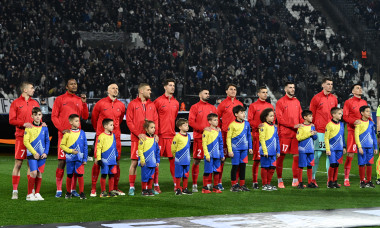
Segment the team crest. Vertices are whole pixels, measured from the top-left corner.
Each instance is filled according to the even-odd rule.
[[[173,144],[176,144],[175,140],[174,142],[173,140]]]
[[[203,136],[204,137],[206,137],[204,133]]]
[[[140,141],[140,145],[143,145],[143,143],[144,142]]]

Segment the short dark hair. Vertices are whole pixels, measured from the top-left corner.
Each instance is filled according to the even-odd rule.
[[[200,93],[205,90],[210,91],[209,88],[210,87],[203,86],[199,89],[199,93]]]
[[[66,84],[65,85],[67,86],[69,82],[69,81],[74,80],[77,82],[75,78],[71,77],[70,77],[66,79]]]
[[[354,83],[356,84],[352,85],[351,90],[352,93],[352,90],[356,87],[354,86],[358,86],[362,87],[361,84],[362,83]]]
[[[20,88],[19,86],[21,93],[25,92],[23,90],[25,89],[27,85],[34,85],[32,83],[27,81],[23,81],[20,85]]]
[[[371,108],[367,105],[365,106],[361,106],[359,109],[360,113],[364,112],[366,109],[370,109]]]
[[[102,121],[102,125],[103,127],[107,125],[111,122],[113,122],[113,120],[108,118],[107,118]]]
[[[207,120],[210,121],[214,118],[218,118],[218,115],[214,113],[211,113],[207,115]]]
[[[149,86],[151,86],[149,84],[145,83],[140,83],[138,87],[138,91],[139,90],[144,87]]]
[[[171,78],[167,79],[166,79],[163,84],[165,86],[166,86],[171,82],[173,82],[175,85],[175,82],[176,84],[175,79]]]
[[[32,110],[32,115],[34,114],[38,114],[36,113],[41,112],[42,113],[41,109],[38,107],[34,107]]]
[[[267,87],[263,85],[264,86],[260,86],[258,89],[258,92],[262,92],[260,91],[264,89],[269,89]]]
[[[232,86],[236,88],[234,89],[237,89],[237,85],[232,83],[228,83],[226,86],[226,90],[230,89],[228,88]]]
[[[295,83],[291,81],[286,81],[288,82],[285,82],[284,86],[286,87],[287,86],[291,84],[295,85]]]
[[[341,108],[335,107],[333,107],[330,112],[331,112],[331,116],[332,115],[336,113],[341,110]]]
[[[244,106],[240,105],[236,105],[238,106],[233,107],[233,113],[234,115],[240,112],[240,111],[244,112],[246,110]]]
[[[260,117],[261,122],[266,122],[266,119],[268,115],[272,112],[273,112],[275,111],[271,108],[267,108],[265,109],[261,112]]]
[[[151,123],[155,124],[154,121],[149,120],[145,120],[143,126],[143,127],[146,131],[150,125],[151,124],[153,124]]]
[[[324,79],[323,77],[322,84],[328,81],[334,81],[330,78],[325,77]]]
[[[313,115],[312,111],[308,110],[304,110],[304,112],[303,110],[301,114],[302,118],[303,118],[309,115]]]
[[[176,125],[178,128],[182,126],[183,124],[188,123],[188,120],[183,118],[179,118],[176,122]]]
[[[71,121],[76,118],[80,118],[79,115],[75,114],[71,114],[69,117],[69,121]]]

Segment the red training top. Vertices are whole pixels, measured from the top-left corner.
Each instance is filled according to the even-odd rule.
[[[263,110],[268,108],[274,109],[273,105],[265,101],[261,101],[259,98],[258,100],[250,105],[248,111],[248,120],[249,122],[253,133],[257,133],[258,135],[258,126],[262,123],[260,119],[260,116]]]
[[[169,100],[169,97],[164,94],[163,95],[157,98],[154,102],[156,108],[158,113],[159,126],[158,130],[158,134],[160,138],[169,139],[174,138],[175,134],[175,122],[178,114],[179,106],[179,102],[172,96]]]
[[[276,108],[276,115],[279,128],[279,137],[286,138],[295,138],[296,136],[297,130],[293,127],[298,124],[303,123],[303,119],[301,113],[302,113],[302,109],[299,100],[296,98],[290,98],[286,95],[285,95],[277,101]]]
[[[20,96],[20,97],[14,100],[11,104],[9,114],[9,122],[10,124],[15,126],[16,127],[15,136],[18,137],[23,137],[25,128],[24,129],[23,125],[28,122],[33,124],[32,113],[32,109],[35,107],[40,107],[37,101],[31,98],[30,97],[27,101],[23,96]]]
[[[321,91],[321,92],[315,95],[312,99],[310,105],[310,111],[312,111],[313,115],[313,122],[315,126],[316,131],[320,133],[324,133],[326,125],[332,120],[331,110],[333,107],[337,107],[338,101],[335,95],[331,94],[325,95],[323,91]]]
[[[193,129],[193,135],[194,139],[201,139],[203,134],[204,128],[211,126],[210,125],[207,119],[208,114],[213,113],[217,114],[217,110],[216,107],[212,105],[207,102],[201,101],[200,101],[192,106],[191,106],[189,114],[189,124]]]
[[[359,110],[361,106],[366,106],[368,105],[366,101],[360,98],[358,98],[354,96],[346,101],[344,104],[343,111],[343,118],[346,123],[347,121],[347,130],[350,131],[354,131],[355,129],[355,127],[354,122],[357,120],[361,120],[361,118],[362,118]]]
[[[240,105],[243,106],[243,104],[238,100],[236,98],[232,101],[231,97],[226,96],[228,97],[222,101],[219,105],[217,109],[218,114],[217,112],[219,119],[220,117],[219,124],[219,128],[220,126],[223,132],[227,132],[229,124],[235,120],[236,118],[232,111],[233,107]]]

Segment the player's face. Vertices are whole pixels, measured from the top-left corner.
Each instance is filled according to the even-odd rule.
[[[295,95],[295,85],[293,84],[289,84],[285,87],[285,91],[287,95],[294,97]]]
[[[75,129],[79,128],[80,124],[80,119],[78,118],[74,118],[74,119],[70,121],[70,123],[74,129]]]
[[[232,86],[230,86],[226,91],[227,96],[232,97],[230,98],[235,98],[237,93],[237,91],[236,87]]]
[[[36,112],[38,113],[32,114],[33,121],[36,123],[40,123],[42,119],[42,113],[40,112]]]
[[[184,132],[188,132],[189,128],[189,127],[188,123],[185,123],[183,124],[178,128]]]
[[[212,118],[209,122],[212,127],[217,127],[218,125],[218,118]]]
[[[265,101],[267,99],[268,95],[268,90],[266,89],[262,89],[258,92],[258,96],[260,100]]]
[[[245,115],[245,111],[240,111],[235,115],[237,119],[241,121],[245,119],[246,113]]]
[[[274,112],[270,112],[266,118],[266,121],[269,123],[273,123],[274,121]]]
[[[151,95],[151,88],[150,86],[146,86],[142,88],[141,89],[142,94],[145,99],[149,99]]]
[[[307,122],[311,123],[313,119],[313,116],[312,115],[308,115],[304,117],[304,120],[309,121]]]
[[[357,85],[353,88],[352,93],[357,96],[362,96],[363,92],[362,91],[362,87],[359,85]]]
[[[333,82],[331,81],[326,81],[326,82],[322,84],[322,86],[323,90],[329,93],[332,91],[333,87]]]
[[[362,115],[366,118],[369,119],[371,116],[371,110],[368,108],[367,107],[364,111],[363,113],[362,111]]]
[[[337,111],[334,115],[333,113],[333,118],[339,120],[343,119],[342,118],[343,112],[344,111],[341,110]]]
[[[165,92],[171,95],[173,95],[175,91],[175,83],[173,82],[169,82],[168,85],[164,86]]]
[[[118,86],[116,84],[112,84],[108,87],[108,91],[107,91],[109,95],[115,98],[117,97],[119,93]]]
[[[31,84],[27,84],[24,90],[24,92],[30,97],[32,97],[34,94],[35,89],[33,85]]]
[[[77,84],[76,80],[72,79],[73,80],[69,80],[66,86],[66,89],[71,93],[76,93],[77,91]]]
[[[115,123],[111,122],[104,126],[105,129],[111,132],[114,130],[114,124]]]
[[[208,101],[210,96],[209,93],[209,91],[208,90],[204,90],[200,92],[199,95],[200,99],[203,101]]]
[[[153,135],[154,135],[155,131],[155,124],[153,123],[151,123],[148,128],[147,131],[148,134]]]

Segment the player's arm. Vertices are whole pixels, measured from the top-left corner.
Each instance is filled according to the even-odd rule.
[[[223,143],[223,139],[221,131],[220,131],[218,135],[219,144],[219,148],[220,154],[221,155],[220,159],[223,159],[224,157],[224,152]]]
[[[44,152],[47,156],[49,153],[50,145],[49,132],[47,127],[46,127],[41,128],[45,131],[45,148]]]
[[[84,153],[83,158],[83,163],[87,163],[88,153],[88,145],[86,136],[84,131],[82,129],[84,140],[83,138],[84,142],[84,144],[83,155]]]
[[[189,113],[188,122],[189,120],[189,125],[196,131],[202,131],[204,130],[200,128],[200,125],[196,123],[196,115],[198,112],[197,107],[196,109],[196,105],[192,105],[194,106],[191,106]]]
[[[266,144],[265,135],[266,137],[266,129],[265,125],[259,129],[259,141],[263,152],[266,157],[268,154],[268,150]]]
[[[222,120],[223,122],[222,117],[224,110],[224,105],[222,101],[218,106],[217,109],[218,121],[219,119],[218,124],[219,128],[222,128]]]
[[[343,117],[344,121],[350,124],[354,124],[354,123],[357,119],[353,117],[351,117],[350,112],[350,106],[352,106],[348,104],[347,105],[348,101],[346,101],[343,108]]]
[[[315,117],[316,113],[317,107],[318,104],[315,96],[314,96],[311,101],[310,103],[310,107],[309,108],[311,112],[312,112]],[[313,118],[313,123],[315,123],[315,118]]]
[[[144,147],[144,142],[140,140],[139,139],[138,150],[138,154],[140,159],[140,163],[141,163],[143,167],[144,165],[142,164],[145,164]]]
[[[61,105],[61,100],[59,96],[55,101],[54,101],[51,115],[51,119],[54,125],[58,130],[58,131],[62,132],[67,129],[64,129],[62,124],[59,118],[59,115],[61,111],[60,109]]]
[[[357,148],[362,148],[362,146],[360,140],[360,128],[361,124],[357,125],[355,125],[354,138],[355,136],[355,143],[357,144]]]
[[[209,135],[207,131],[204,131],[202,137],[202,148],[203,146],[204,155],[209,162],[210,156],[207,145],[208,145],[208,140],[209,136],[208,138]]]
[[[258,126],[257,124],[257,127],[254,121],[255,114],[254,109],[254,105],[253,103],[249,106],[248,113],[248,122],[249,122],[251,127],[253,128],[257,128]]]
[[[377,140],[376,135],[375,125],[373,123],[373,126],[371,130],[371,134],[373,141],[373,146],[374,150],[378,150]]]
[[[317,133],[315,133],[315,134],[311,136],[313,140],[317,140],[318,138]],[[315,126],[313,126],[312,125],[311,130],[316,132]]]
[[[81,112],[82,119],[87,120],[89,116],[89,112],[87,103],[82,101],[82,114]]]
[[[101,155],[103,147],[103,134],[101,134],[100,136],[99,134],[97,141],[98,139],[96,150],[96,158],[98,161],[101,160]]]
[[[125,105],[123,104],[120,117],[119,120],[119,125],[120,127],[123,121],[124,116],[126,112]],[[158,125],[155,126],[158,127]]]
[[[156,163],[160,163],[160,149],[158,143],[155,143],[156,147],[155,145],[156,148],[155,149]]]
[[[31,131],[27,128],[26,127],[24,135],[23,142],[25,146],[33,155],[37,154],[37,152],[33,147],[30,142],[30,137],[32,136]]]
[[[97,102],[94,107],[92,111],[91,118],[91,122],[93,127],[96,133],[97,129],[97,124],[100,112],[100,107],[99,102]]]
[[[12,125],[19,127],[23,127],[24,123],[23,121],[17,119],[17,106],[14,101],[13,103],[12,101],[9,113],[9,123]]]
[[[277,121],[279,124],[288,128],[294,129],[294,126],[290,125],[288,120],[284,117],[284,114],[283,105],[281,101],[279,102],[277,102],[276,109],[276,113]]]
[[[248,147],[251,151],[253,148],[252,141],[251,128],[249,124],[246,125],[248,125],[248,129],[246,133],[248,135],[246,135],[248,142]]]
[[[72,153],[73,151],[73,149],[71,149],[65,145],[67,145],[68,138],[70,134],[64,134],[62,139],[61,141],[60,148],[66,153]]]
[[[298,141],[303,141],[307,139],[311,136],[311,133],[306,130],[306,127],[301,127],[297,129],[297,133],[296,137]]]
[[[232,153],[233,152],[232,149],[232,136],[233,128],[231,127],[231,123],[228,128],[227,134],[226,141],[228,152],[228,153]]]
[[[127,125],[132,134],[134,134],[136,136],[140,135],[137,129],[137,128],[134,123],[134,106],[131,105],[131,103],[128,105],[126,119]]]
[[[177,151],[178,142],[177,144],[178,137],[178,133],[173,139],[171,147],[171,151],[174,158],[176,153]]]
[[[329,142],[330,138],[330,134],[331,132],[329,124],[327,124],[326,127],[325,135],[324,137],[326,152],[330,152],[330,146]]]

